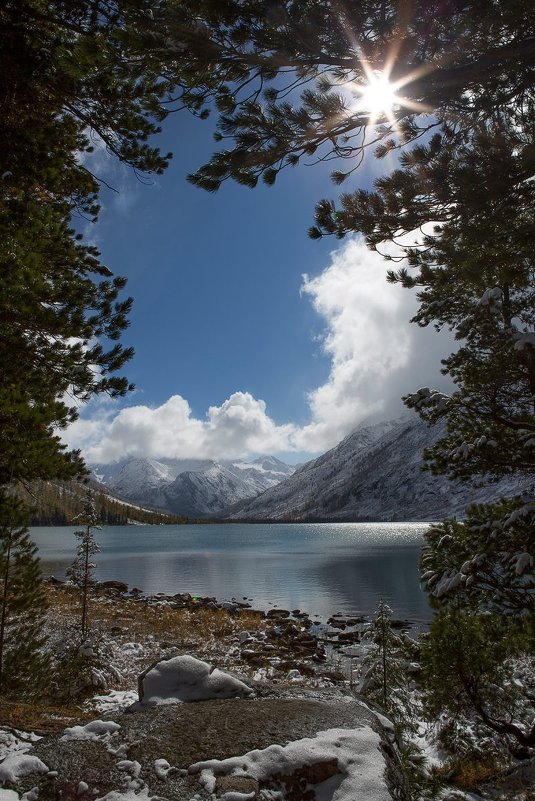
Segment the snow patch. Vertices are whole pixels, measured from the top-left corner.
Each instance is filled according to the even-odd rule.
[[[263,750],[254,750],[242,756],[221,760],[210,760],[193,764],[189,769],[190,774],[199,775],[199,782],[207,792],[213,793],[216,786],[216,777],[225,775],[246,776],[261,782],[277,781],[277,777],[288,777],[308,766],[333,761],[337,763],[337,775],[315,785],[317,801],[327,796],[321,792],[329,787],[330,797],[339,801],[355,801],[358,797],[370,801],[390,801],[391,797],[384,779],[385,763],[380,748],[380,736],[367,725],[355,730],[331,729],[319,732],[315,737],[292,742],[285,746],[272,745]],[[332,786],[335,778],[339,783],[332,795]]]
[[[127,792],[112,791],[103,796],[96,799],[96,801],[162,801],[161,797],[154,795],[150,795],[147,786],[138,791],[132,789],[125,791]]]
[[[166,780],[169,773],[173,769],[167,760],[161,758],[154,761],[154,771],[157,777],[162,780]]]
[[[120,725],[112,721],[94,720],[84,726],[79,725],[65,729],[64,735],[60,738],[62,741],[77,740],[86,740],[101,741],[118,731],[121,728]]]
[[[33,744],[42,738],[32,732],[23,732],[16,729],[9,730],[5,729],[0,729],[0,761],[2,761],[10,754],[17,752],[25,752],[31,749]]]
[[[119,711],[125,709],[137,700],[138,696],[137,692],[133,690],[111,690],[105,695],[96,695],[91,700],[91,705],[99,712],[107,712],[107,713]]]

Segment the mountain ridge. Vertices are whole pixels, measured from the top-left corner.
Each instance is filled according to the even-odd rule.
[[[443,426],[429,427],[418,418],[403,417],[386,426],[380,436],[373,437],[375,426],[355,430],[331,450],[304,465],[284,482],[228,510],[225,519],[232,520],[287,522],[326,521],[425,521],[461,516],[466,508],[474,503],[490,502],[504,495],[513,495],[532,485],[532,479],[513,477],[485,483],[449,481],[445,476],[436,476],[423,469],[423,450],[433,444],[443,433]]]
[[[222,511],[273,486],[293,473],[293,468],[273,456],[261,456],[251,462],[184,459],[159,459],[140,457],[125,459],[109,465],[96,464],[92,466],[92,473],[107,486],[131,502],[147,504],[174,514],[201,517],[219,516]]]

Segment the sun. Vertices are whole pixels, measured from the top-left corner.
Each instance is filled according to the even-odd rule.
[[[372,117],[376,119],[381,116],[390,116],[394,107],[400,102],[400,98],[396,94],[396,86],[389,81],[388,77],[384,74],[377,75],[372,73],[367,76],[367,84],[355,88],[358,96],[357,103],[359,110],[366,112]]]

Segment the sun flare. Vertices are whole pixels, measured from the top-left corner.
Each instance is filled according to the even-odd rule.
[[[396,88],[388,79],[384,74],[380,76],[372,75],[368,76],[368,83],[358,89],[358,105],[361,110],[367,112],[372,116],[377,117],[383,114],[387,116],[391,113],[393,108],[399,101],[399,99],[396,94]]]

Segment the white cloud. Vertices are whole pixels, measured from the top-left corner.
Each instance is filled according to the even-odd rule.
[[[293,425],[278,426],[267,416],[264,401],[255,399],[250,393],[236,392],[220,406],[210,407],[205,421],[193,417],[188,402],[179,395],[172,396],[160,406],[153,408],[142,405],[133,406],[112,414],[108,408],[88,420],[81,419],[71,426],[67,436],[70,446],[82,448],[88,462],[110,462],[126,456],[136,456],[200,458],[238,458],[247,453],[264,453],[281,451],[287,446],[294,432]]]
[[[278,425],[268,415],[265,402],[246,392],[235,392],[219,406],[210,406],[204,420],[195,418],[187,401],[177,394],[156,408],[138,404],[113,414],[107,406],[70,427],[65,438],[71,447],[80,447],[89,462],[108,462],[127,456],[210,458],[235,458],[254,453],[278,453],[292,450],[318,452],[333,446],[365,418],[386,419],[402,411],[400,396],[424,383],[441,384],[438,369],[441,357],[450,350],[450,343],[434,333],[408,324],[417,306],[411,292],[385,281],[386,264],[380,256],[368,250],[361,240],[353,238],[331,254],[331,264],[316,278],[305,276],[302,291],[326,324],[322,347],[331,360],[330,374],[326,383],[309,393],[310,421],[300,428],[292,423]]]
[[[414,294],[403,288],[386,282],[386,270],[393,265],[367,248],[361,239],[354,237],[331,255],[331,265],[315,279],[305,276],[303,292],[311,298],[315,309],[324,319],[326,327],[324,349],[331,359],[331,370],[327,382],[309,394],[311,421],[297,433],[295,440],[300,447],[310,450],[323,450],[333,445],[366,418],[386,419],[402,412],[401,395],[424,382],[445,383],[439,373],[440,359],[450,350],[450,343],[433,331],[423,330],[408,322],[418,308]],[[395,249],[391,245],[387,250],[395,256]]]

